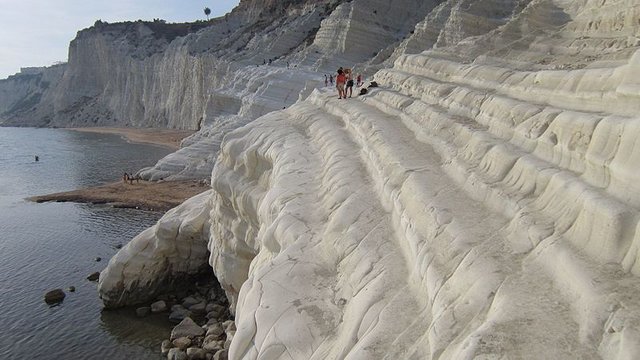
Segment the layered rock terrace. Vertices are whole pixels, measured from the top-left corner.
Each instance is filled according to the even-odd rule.
[[[184,148],[142,173],[149,178],[202,176],[212,169],[211,190],[182,204],[123,248],[101,276],[100,292],[107,305],[118,306],[142,301],[176,278],[210,264],[230,300],[237,327],[229,353],[231,359],[469,359],[473,358],[634,359],[640,354],[640,232],[637,137],[640,133],[640,4],[630,0],[524,1],[497,0],[302,2],[246,1],[226,20],[245,30],[230,36],[237,51],[216,50],[202,57],[191,57],[197,47],[216,47],[216,30],[205,30],[168,45],[162,56],[217,65],[188,76],[215,84],[197,104],[206,110],[200,132],[186,142]],[[339,101],[331,88],[323,88],[321,74],[340,65],[351,67],[373,77],[380,86],[369,88],[369,94]],[[262,27],[266,14],[279,14],[276,25]],[[200,117],[186,111],[182,125]],[[254,21],[249,28],[233,21]],[[261,61],[275,58],[270,66]]]

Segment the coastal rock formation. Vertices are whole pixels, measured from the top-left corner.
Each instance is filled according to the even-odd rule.
[[[155,225],[136,236],[111,259],[106,269],[101,273],[98,288],[102,299],[106,307],[113,307],[137,304],[144,302],[163,292],[171,290],[190,277],[199,274],[207,265],[208,254],[207,247],[209,228],[209,216],[211,191],[206,191],[189,199],[179,206],[167,212]]]
[[[281,55],[270,66],[235,67],[238,81],[225,82],[208,100],[206,126],[178,153],[162,161],[146,176],[203,173],[215,158],[210,192],[188,201],[122,249],[102,275],[100,289],[106,305],[117,306],[135,302],[183,266],[199,267],[206,255],[229,299],[237,328],[229,345],[229,359],[358,359],[583,358],[632,359],[640,357],[640,228],[637,137],[640,133],[640,3],[623,0],[533,1],[451,0],[434,2],[394,1],[392,8],[376,9],[385,1],[312,4],[306,2],[242,1],[244,19],[261,19],[261,12],[308,14],[307,20],[282,17],[281,24],[311,25],[317,10],[320,26],[310,39],[282,56],[283,44],[300,40],[289,34],[273,44],[281,25],[256,27],[232,40],[244,44],[237,52],[236,61],[251,61],[260,47]],[[359,68],[377,70],[374,79],[380,85],[365,96],[339,101],[331,89],[312,89],[288,74],[336,67],[346,61],[360,62]],[[189,210],[197,213],[186,243],[177,235]],[[302,89],[286,104],[283,89]],[[404,5],[410,25],[395,20]],[[265,76],[262,85],[252,89],[250,79]],[[301,70],[286,71],[286,60]]]

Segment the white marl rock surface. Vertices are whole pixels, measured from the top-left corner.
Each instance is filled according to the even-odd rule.
[[[639,174],[640,98],[640,3],[625,0],[517,1],[445,1],[416,21],[415,31],[382,58],[366,60],[380,85],[364,96],[339,101],[331,89],[318,89],[292,106],[262,116],[227,134],[220,144],[206,205],[209,262],[231,301],[237,327],[229,353],[229,359],[577,359],[634,359],[640,357],[640,203]],[[337,6],[334,16],[349,19],[344,9],[359,2]],[[129,249],[130,259],[113,260],[109,267],[137,259]],[[311,54],[302,50],[296,55],[302,65]],[[439,30],[421,19],[436,18]]]
[[[145,230],[134,238],[110,259],[106,269],[101,272],[98,289],[105,306],[110,307],[137,304],[153,298],[175,284],[201,272],[206,265],[208,253],[207,247],[209,228],[209,216],[211,191],[209,190],[189,199],[177,207],[168,211],[154,226]]]

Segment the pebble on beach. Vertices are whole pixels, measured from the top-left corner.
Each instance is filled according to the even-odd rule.
[[[47,304],[53,304],[57,303],[62,302],[66,295],[62,289],[55,289],[50,291],[45,294],[44,299]]]

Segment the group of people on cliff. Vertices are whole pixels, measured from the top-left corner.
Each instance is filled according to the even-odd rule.
[[[347,99],[347,94],[350,99],[352,97],[354,82],[351,69],[345,69],[341,67],[337,70],[337,74],[335,77],[335,81],[337,92],[338,90],[339,99]],[[325,86],[329,86],[329,82],[332,86],[334,82],[334,77],[332,73],[329,76],[325,75]],[[358,74],[356,78],[356,86],[359,87],[363,84],[362,75]]]

